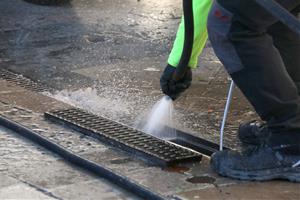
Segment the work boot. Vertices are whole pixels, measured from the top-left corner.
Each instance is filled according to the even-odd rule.
[[[244,144],[251,145],[259,145],[263,143],[271,134],[271,132],[268,128],[267,124],[265,123],[260,123],[256,121],[252,121],[250,122],[243,123],[239,126],[238,133],[238,137],[240,141]]]
[[[269,180],[278,179],[288,180],[294,182],[300,182],[300,145],[288,146],[290,145],[283,145],[276,147],[272,147],[264,145],[260,146],[250,147],[242,152],[233,151],[229,150],[217,152],[212,155],[211,161],[211,165],[214,170],[220,175],[229,177],[237,179],[253,181],[265,181]]]

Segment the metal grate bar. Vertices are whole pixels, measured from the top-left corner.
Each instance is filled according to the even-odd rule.
[[[74,108],[69,109],[49,111],[45,113],[45,118],[56,122],[65,124],[83,133],[96,138],[104,142],[133,154],[136,156],[153,164],[163,166],[169,166],[180,162],[195,161],[201,160],[202,156],[201,154],[174,144],[146,134],[142,132],[118,123],[102,117],[92,114],[80,109]]]
[[[50,89],[49,88],[45,86],[35,82],[21,75],[17,74],[14,73],[4,69],[0,69],[0,78],[1,78],[7,81],[15,84],[29,90],[37,92],[41,92],[50,91]]]

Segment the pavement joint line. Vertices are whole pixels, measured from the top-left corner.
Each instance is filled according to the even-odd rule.
[[[59,200],[63,200],[63,199],[56,196],[50,192],[35,185],[23,180],[18,179],[14,177],[11,178],[14,178],[27,185],[30,187],[31,187],[47,196],[48,196],[55,199]]]

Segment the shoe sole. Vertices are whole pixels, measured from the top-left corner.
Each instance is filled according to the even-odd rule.
[[[261,144],[261,142],[257,139],[250,139],[242,138],[238,138],[242,145],[249,146],[249,145],[253,146],[257,146]]]
[[[249,172],[233,170],[230,170],[226,172],[218,170],[216,170],[220,175],[233,178],[242,180],[255,181],[259,181],[280,180],[288,180],[292,182],[300,183],[300,167],[294,168],[288,167],[290,168],[284,168],[267,170],[253,171]]]

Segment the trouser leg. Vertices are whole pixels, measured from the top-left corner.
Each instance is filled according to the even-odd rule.
[[[300,41],[300,35],[294,32],[281,22],[278,22],[268,28],[268,33],[272,36],[275,47],[278,49],[283,60],[286,68],[288,72],[298,89],[298,94],[300,97]],[[300,11],[300,6],[291,11],[292,14],[297,17]]]
[[[293,140],[300,136],[300,99],[297,88],[286,68],[283,60],[279,52],[273,43],[272,37],[267,34],[267,29],[278,21],[274,17],[269,14],[252,0],[218,0],[214,5],[210,13],[208,23],[209,37],[216,54],[222,62],[236,84],[241,90],[253,106],[262,119],[266,121],[276,137],[283,139],[292,140],[288,135],[293,134]],[[300,0],[278,0],[279,3],[289,10],[293,10],[300,5]],[[277,134],[283,132],[287,134]]]

